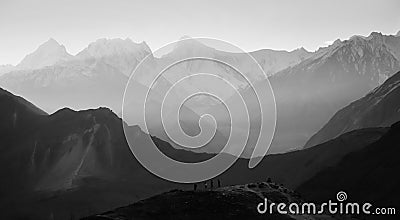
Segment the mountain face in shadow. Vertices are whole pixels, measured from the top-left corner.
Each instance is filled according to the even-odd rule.
[[[306,143],[305,148],[311,147],[315,145],[336,137],[349,131],[362,128],[375,127],[386,127],[400,120],[400,115],[399,111],[400,107],[400,72],[397,73],[384,82],[382,85],[376,88],[365,96],[340,110],[325,124],[323,128],[310,138],[310,140]]]
[[[400,179],[398,175],[398,170],[400,169],[400,165],[398,157],[400,149],[398,144],[400,140],[400,122],[392,125],[389,131],[378,140],[364,148],[349,154],[342,159],[339,163],[334,166],[326,168],[309,180],[305,182],[298,187],[298,191],[302,193],[306,199],[314,201],[324,202],[335,197],[336,193],[340,191],[345,191],[351,201],[364,202],[369,202],[376,207],[396,207],[398,210],[400,206],[400,200],[398,196],[400,193],[399,189]]]
[[[75,111],[65,108],[49,116],[25,100],[2,90],[0,98],[1,114],[2,120],[1,129],[10,135],[0,135],[0,176],[4,177],[0,185],[0,204],[4,209],[3,215],[12,218],[29,216],[33,219],[42,219],[54,216],[58,219],[68,219],[72,216],[83,216],[102,212],[175,188],[186,189],[192,185],[175,184],[163,180],[155,176],[142,167],[131,152],[125,138],[121,119],[108,109],[104,108],[81,111]],[[267,155],[256,168],[248,169],[248,159],[239,158],[233,166],[217,178],[225,185],[240,184],[264,181],[269,177],[289,188],[297,187],[328,166],[335,166],[345,155],[361,149],[377,140],[386,132],[388,128],[371,128],[353,131],[342,135],[335,139],[309,149],[274,155]],[[209,159],[214,154],[198,153],[174,148],[166,142],[142,132],[138,126],[130,126],[128,132],[133,132],[133,143],[146,146],[150,137],[153,139],[160,150],[170,157],[186,162],[197,162]],[[17,115],[15,123],[12,119],[15,114]]]
[[[0,100],[2,108],[0,108],[0,122],[1,120],[0,129],[0,134],[1,132],[0,141],[2,142],[13,139],[13,138],[17,139],[23,136],[25,134],[21,134],[21,130],[27,130],[32,124],[36,124],[41,117],[48,115],[46,113],[35,106],[29,102],[22,98],[14,95],[7,91],[0,88]]]
[[[126,173],[137,165],[133,163],[132,157],[126,145],[121,125],[121,120],[114,115],[109,109],[90,110],[78,112],[68,109],[62,109],[51,115],[47,116],[35,114],[37,110],[32,107],[28,110],[24,109],[27,105],[16,105],[12,107],[4,106],[3,111],[9,108],[14,110],[13,116],[8,119],[16,118],[14,123],[3,129],[11,132],[15,127],[23,136],[16,135],[17,138],[2,143],[1,163],[5,166],[3,172],[10,176],[5,181],[22,178],[26,180],[21,182],[24,188],[28,187],[36,191],[49,190],[54,191],[74,188],[74,181],[83,176],[92,176],[107,177],[111,174],[110,178]],[[16,187],[13,183],[10,187]],[[7,104],[2,101],[2,105]]]
[[[399,142],[400,122],[395,124],[390,128],[380,128],[362,129],[347,133],[324,144],[308,149],[295,152],[277,155],[269,155],[264,159],[267,163],[272,161],[275,166],[274,169],[287,176],[288,184],[297,189],[306,200],[317,204],[335,199],[338,191],[346,191],[350,201],[357,202],[370,202],[376,207],[394,207],[398,209],[400,200],[396,197],[399,193],[398,186],[400,180],[396,175],[399,165],[397,157],[398,149],[395,143]],[[217,219],[265,219],[264,215],[257,213],[255,208],[265,197],[270,202],[282,202],[287,204],[291,202],[300,204],[304,201],[299,194],[279,184],[268,182],[259,182],[240,185],[204,189],[202,184],[194,191],[175,190],[157,195],[126,206],[102,213],[83,218],[88,220],[107,219],[202,219],[206,218]],[[275,211],[272,215],[268,214],[268,218],[279,219],[353,219],[355,218],[343,215],[320,214],[316,215],[280,215]],[[247,172],[240,172],[237,165],[217,178],[223,182],[230,182],[228,178],[234,175],[230,171],[240,174],[242,179],[251,182]],[[336,147],[337,151],[343,151],[363,141],[358,148],[347,154],[335,155],[335,151],[330,151],[331,147]],[[299,172],[298,177],[307,179],[296,188],[292,181],[296,181],[296,176],[294,172]],[[311,174],[318,164],[322,167],[316,174]],[[272,176],[275,174],[263,166],[262,170]],[[369,216],[366,218],[379,219],[379,216]],[[272,156],[276,156],[276,160],[271,159]],[[240,159],[239,164],[244,161]]]
[[[361,149],[379,139],[387,130],[387,128],[371,128],[358,130],[344,134],[335,139],[319,145],[313,148],[285,153],[268,155],[262,159],[262,162],[253,169],[248,169],[248,160],[239,160],[221,176],[222,181],[231,184],[243,184],[247,182],[254,182],[270,177],[277,182],[283,184],[289,188],[294,189],[320,171],[327,167],[333,166],[339,162],[341,158],[351,152]]]
[[[0,140],[0,175],[2,179],[0,186],[0,204],[4,209],[4,218],[19,218],[45,219],[53,215],[58,219],[69,219],[71,214],[82,216],[97,210],[104,210],[130,202],[171,188],[172,184],[156,177],[143,168],[133,156],[126,142],[122,126],[122,120],[108,109],[102,108],[77,112],[69,109],[62,109],[49,116],[25,100],[1,89],[0,93],[1,117],[2,122]],[[137,133],[137,140],[149,137],[136,126],[131,126],[128,131]],[[159,145],[171,145],[157,139]]]

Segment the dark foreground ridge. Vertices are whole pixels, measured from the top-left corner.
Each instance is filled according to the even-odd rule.
[[[257,208],[258,204],[267,198],[269,202],[280,203],[295,203],[299,204],[303,202],[299,195],[295,192],[273,182],[262,182],[242,185],[229,186],[210,190],[187,191],[181,190],[174,190],[154,196],[148,199],[142,200],[133,204],[100,214],[98,214],[84,218],[82,220],[102,220],[151,219],[275,219],[279,220],[288,219],[335,219],[328,215],[313,216],[311,215],[299,215],[295,216],[279,214],[275,209],[272,215],[268,213],[262,214],[258,213]]]

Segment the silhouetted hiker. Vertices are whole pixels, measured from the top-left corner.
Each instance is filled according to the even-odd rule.
[[[221,187],[221,183],[219,179],[218,180],[218,187]]]
[[[267,183],[271,183],[272,181],[270,177],[267,179]]]
[[[210,186],[211,189],[213,189],[213,179],[209,180],[211,181]]]
[[[197,185],[198,184],[194,183],[194,191],[198,190],[197,189]]]

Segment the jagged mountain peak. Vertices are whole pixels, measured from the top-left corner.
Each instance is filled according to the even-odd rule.
[[[338,44],[340,44],[342,41],[340,39],[336,39],[333,43],[333,45]]]
[[[318,62],[320,65],[332,59],[336,60],[343,64],[356,65],[356,72],[363,74],[366,68],[365,65],[373,63],[371,64],[377,65],[378,62],[383,65],[380,67],[374,67],[377,71],[372,71],[375,73],[387,76],[393,74],[394,71],[386,71],[386,69],[394,69],[396,72],[399,61],[398,59],[400,52],[400,47],[396,45],[400,44],[400,40],[390,35],[384,35],[379,32],[373,32],[368,36],[366,37],[358,35],[354,35],[347,40],[342,41],[339,39],[329,46],[319,49],[309,62],[312,63],[321,57],[323,62]],[[345,72],[349,71],[350,65],[345,70]],[[371,62],[370,59],[376,60],[376,62]],[[319,66],[314,63],[314,68]],[[384,80],[379,80],[380,84]]]
[[[49,66],[56,64],[60,62],[69,60],[72,56],[66,50],[65,46],[60,44],[52,38],[50,38],[45,42],[38,47],[35,51],[27,55],[17,66],[18,69],[37,69],[42,67]]]
[[[52,114],[51,117],[57,118],[61,118],[65,117],[69,115],[75,115],[75,116],[79,115],[83,117],[94,116],[111,119],[118,119],[119,121],[119,117],[109,108],[105,107],[101,107],[94,109],[81,110],[77,111],[67,107],[65,107],[61,109]]]
[[[137,43],[133,42],[130,38],[123,39],[117,38],[109,39],[105,38],[101,38],[89,44],[87,48],[86,48],[76,55],[76,57],[81,58],[88,58],[92,57],[97,58],[115,55],[130,54],[144,53],[146,54],[151,53],[151,49],[149,47],[144,41],[141,43]]]
[[[293,51],[303,52],[301,53],[305,52],[303,53],[309,53],[309,51],[308,51],[303,47],[301,47],[296,49]]]
[[[354,40],[352,41],[361,40],[367,40],[378,39],[387,35],[384,35],[380,32],[373,31],[375,32],[371,32],[368,36],[358,35],[354,35],[348,39],[350,40],[348,41]]]
[[[50,37],[46,42],[41,45],[42,46],[61,46],[54,38]]]
[[[306,50],[304,47],[299,47],[301,48],[298,48],[294,50],[289,52],[290,53],[295,54],[293,55],[298,56],[304,59],[305,58],[311,55],[313,53],[311,52]]]
[[[387,38],[395,36],[393,35],[385,35],[380,32],[371,32],[369,36],[355,35],[354,35],[348,39],[343,41],[339,39],[336,40],[331,44],[327,47],[323,47],[318,50],[316,54],[323,55],[327,55],[325,54],[331,55],[333,51],[341,47],[346,46],[357,46],[370,44],[369,47],[373,49],[378,46],[382,46],[382,45],[387,43]]]
[[[373,31],[375,32],[370,32],[372,33],[368,36],[371,37],[380,37],[384,35],[380,32]]]

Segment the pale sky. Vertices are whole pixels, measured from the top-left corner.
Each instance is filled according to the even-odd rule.
[[[346,39],[353,35],[367,35],[374,30],[386,34],[394,34],[400,30],[400,0],[278,0],[274,1],[262,0],[186,0],[178,1],[158,0],[160,1],[146,0],[107,1],[103,0],[45,0],[41,1],[19,0],[0,0],[0,64],[17,64],[25,56],[51,37],[66,46],[68,52],[74,55],[84,48],[90,43],[100,38],[130,38],[136,42],[146,41],[149,46],[154,50],[185,35],[196,37],[209,37],[224,40],[234,44],[247,51],[251,51],[265,48],[291,50],[304,46],[308,50],[314,50],[328,42],[338,39]]]

